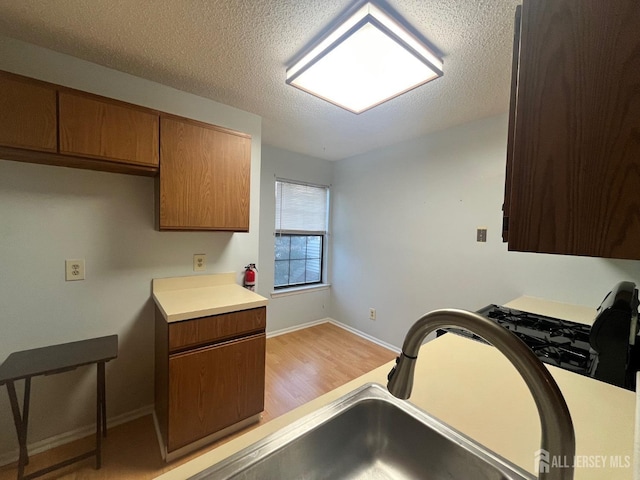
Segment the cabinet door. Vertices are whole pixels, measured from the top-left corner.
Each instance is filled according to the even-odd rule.
[[[521,44],[518,76],[508,235],[509,249],[514,250],[620,258],[640,258],[640,45],[640,3],[636,0],[615,0],[604,2],[600,0],[525,0],[523,4]]]
[[[250,168],[250,136],[193,121],[163,116],[161,120],[161,155],[159,217],[160,229],[243,231],[248,231],[249,224]]]
[[[503,207],[503,215],[502,236],[503,242],[507,242],[509,237],[509,222],[512,180],[512,172],[513,154],[515,133],[516,110],[518,67],[519,63],[521,18],[521,6],[517,5],[515,14],[512,59],[510,103],[508,130],[505,177],[505,189]]]
[[[159,115],[150,110],[109,99],[71,92],[61,91],[59,95],[60,153],[77,156],[102,159],[122,163],[157,167],[159,155]]]
[[[0,145],[4,146],[49,152],[57,152],[56,90],[43,83],[32,81],[2,72],[0,76]]]
[[[171,356],[169,360],[169,392],[168,451],[172,451],[259,413],[264,409],[265,366],[265,334],[190,352]]]

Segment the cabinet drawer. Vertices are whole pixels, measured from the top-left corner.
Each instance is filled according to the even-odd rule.
[[[157,167],[159,160],[159,115],[150,110],[109,99],[71,92],[59,92],[60,153],[102,159],[130,164],[147,165]]]
[[[168,450],[172,451],[259,413],[264,409],[265,368],[265,335],[261,334],[244,339],[171,356],[169,362],[169,407]]]
[[[266,306],[252,309],[183,321],[169,324],[169,350],[174,351],[207,344],[257,332],[264,332],[266,325]]]

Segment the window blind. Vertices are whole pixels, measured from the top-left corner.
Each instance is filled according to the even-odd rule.
[[[323,186],[317,186],[294,183],[282,180],[276,180],[276,216],[275,223],[276,233],[287,234],[309,234],[322,235],[327,233],[328,188]]]

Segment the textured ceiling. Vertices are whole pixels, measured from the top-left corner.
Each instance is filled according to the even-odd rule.
[[[286,66],[301,48],[354,2],[348,0],[0,0],[0,34],[25,41],[179,89],[260,115],[263,119],[263,143],[321,158],[336,160],[413,138],[454,125],[508,111],[514,11],[518,0],[388,0],[389,4],[441,51],[444,59],[444,76],[360,115],[355,115],[289,86],[284,83]]]

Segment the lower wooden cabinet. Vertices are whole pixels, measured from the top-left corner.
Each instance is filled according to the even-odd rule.
[[[172,356],[169,360],[168,450],[171,451],[191,443],[263,411],[264,407],[265,367],[265,334]]]
[[[265,377],[266,321],[266,307],[251,309],[211,316],[168,323],[160,311],[156,309],[155,346],[155,413],[158,431],[165,460],[169,461],[258,420],[264,408]]]

